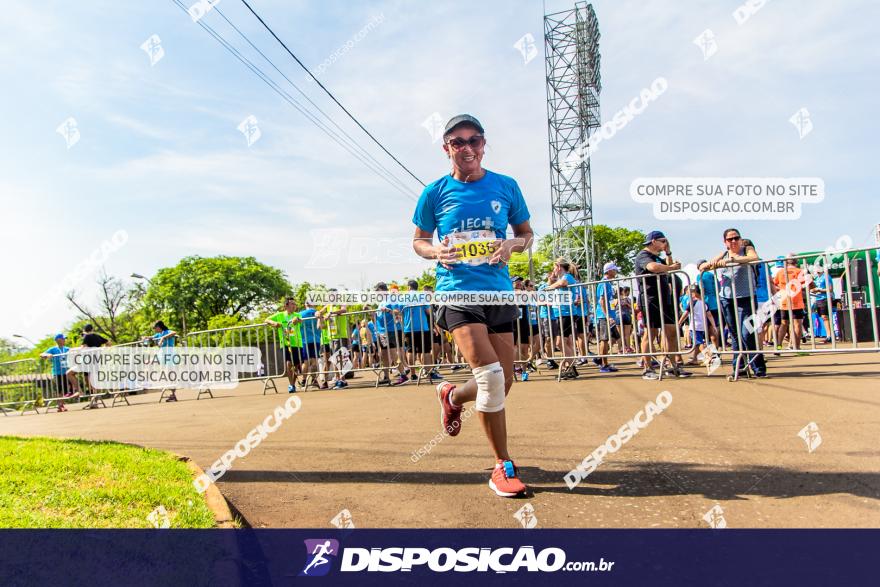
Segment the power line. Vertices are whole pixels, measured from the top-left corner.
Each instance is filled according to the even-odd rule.
[[[426,185],[404,165],[355,118],[335,97],[311,72],[275,33],[245,0],[241,0],[246,7],[299,65],[319,86],[349,117],[362,130],[390,157],[413,178],[423,186]]]
[[[318,106],[306,93],[275,65],[273,61],[266,55],[218,8],[220,7],[215,7],[214,10],[258,53],[268,62],[270,66],[288,82],[292,87],[349,140],[351,145],[360,150],[364,156],[368,158],[378,167],[388,174],[388,176],[401,185],[404,189],[408,189],[406,185],[393,174],[377,160],[352,137],[331,117]]]
[[[406,196],[411,199],[416,199],[413,193],[402,188],[390,180],[388,176],[384,175],[376,169],[358,153],[352,150],[351,146],[346,143],[331,129],[327,127],[310,112],[280,87],[258,67],[245,57],[221,35],[208,25],[204,23],[203,19],[198,21],[199,25],[210,34],[227,50],[288,103],[295,108],[333,140],[380,177]],[[184,11],[188,13],[186,6],[179,0],[171,0]]]

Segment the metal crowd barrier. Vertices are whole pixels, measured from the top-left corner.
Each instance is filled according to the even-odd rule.
[[[279,392],[273,379],[285,375],[285,365],[283,347],[277,335],[277,328],[266,324],[255,324],[215,329],[189,332],[183,340],[183,344],[187,347],[196,348],[217,347],[221,348],[244,347],[259,348],[263,363],[255,374],[244,377],[239,377],[239,381],[251,381],[260,380],[264,381],[263,395],[271,386],[277,394]]]
[[[347,381],[358,374],[373,375],[372,387],[395,382],[393,373],[397,374],[397,382],[402,382],[404,377],[419,383],[438,367],[460,368],[462,364],[456,363],[452,345],[436,326],[435,312],[427,306],[393,306],[344,312],[336,315],[306,318],[301,325],[301,332],[314,329],[312,338],[304,336],[304,343],[314,361],[308,368],[307,388],[313,383],[321,388],[330,387],[330,382]],[[415,353],[416,347],[427,349],[425,353]],[[425,355],[430,357],[426,362]]]
[[[635,359],[639,362],[662,356],[659,375],[662,379],[665,362],[678,363],[675,358],[687,354],[687,350],[682,349],[677,331],[681,315],[679,296],[690,287],[690,280],[685,272],[679,270],[666,273],[577,282],[565,288],[573,294],[571,303],[567,307],[544,305],[520,307],[520,319],[514,323],[514,339],[516,346],[516,363],[533,366],[536,359],[548,360],[558,366],[557,379],[561,379],[572,368],[591,360],[602,363],[611,359]],[[608,352],[592,352],[589,344],[594,341],[598,343],[608,341]],[[648,307],[648,300],[657,312],[644,312],[641,328],[637,318],[640,309]],[[663,294],[647,300],[645,293],[649,284]],[[597,318],[597,304],[602,304],[602,318]],[[672,337],[666,327],[674,327],[676,334]],[[611,352],[616,343],[620,352]],[[608,318],[616,315],[613,325]],[[601,286],[602,296],[597,292]]]
[[[708,291],[706,276],[714,289],[719,310],[715,316],[718,321],[718,354],[736,357],[740,351],[731,347],[735,339],[747,348],[747,361],[737,363],[729,379],[736,380],[741,374],[752,375],[758,354],[765,361],[763,354],[784,355],[874,352],[880,351],[880,306],[875,280],[878,247],[824,253],[787,256],[783,259],[762,260],[741,264],[739,271],[751,271],[751,277],[744,278],[747,288],[737,285],[730,267],[703,272],[697,280],[704,299]],[[742,311],[742,318],[731,326],[729,318],[721,309],[724,298],[737,314]],[[801,330],[809,345],[805,348],[798,334]],[[783,349],[782,344],[786,335],[790,340],[790,346]],[[835,278],[840,280],[840,296],[834,284]],[[820,328],[826,331],[823,338],[816,333]],[[802,330],[797,323],[806,323]]]
[[[21,359],[0,363],[0,411],[6,416],[13,412],[24,412],[31,410],[38,414],[37,404],[41,403],[47,382],[45,378],[39,371],[37,359]]]

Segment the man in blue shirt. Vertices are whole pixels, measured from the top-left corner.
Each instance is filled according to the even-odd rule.
[[[318,326],[317,309],[307,301],[304,309],[299,312],[302,340],[302,361],[303,387],[307,388],[310,376],[316,387],[320,387],[318,380],[318,358],[322,355],[321,330]]]
[[[39,357],[52,360],[52,372],[55,382],[56,390],[59,396],[71,399],[78,397],[80,393],[79,383],[76,376],[76,373],[69,369],[68,364],[68,355],[70,348],[65,345],[66,338],[64,334],[58,333],[54,339],[57,346],[51,347],[42,353]],[[62,412],[67,411],[63,401],[58,403],[57,411]]]
[[[530,214],[516,180],[487,170],[481,166],[486,142],[484,128],[472,115],[459,115],[447,122],[443,137],[443,149],[452,166],[451,173],[425,187],[412,218],[415,225],[413,248],[420,257],[438,261],[436,291],[513,291],[507,266],[513,253],[526,250],[531,244],[533,233],[528,221]],[[511,305],[482,305],[450,306],[440,307],[437,319],[439,325],[450,332],[475,377],[459,387],[446,382],[437,386],[444,428],[453,437],[460,430],[462,405],[475,400],[476,409],[497,461],[488,485],[499,496],[512,497],[523,494],[526,489],[508,452],[504,403],[513,381],[514,344],[512,330],[517,307]],[[506,239],[508,225],[513,229],[513,239]],[[432,244],[435,231],[440,244]]]

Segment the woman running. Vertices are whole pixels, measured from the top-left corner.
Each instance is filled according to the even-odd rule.
[[[484,129],[475,117],[460,114],[447,123],[443,137],[443,148],[452,165],[452,172],[427,186],[420,197],[413,219],[415,227],[413,246],[418,256],[438,261],[436,288],[438,292],[463,291],[513,291],[507,265],[512,253],[522,251],[530,246],[533,236],[526,204],[518,185],[512,178],[489,171],[481,167],[485,144]],[[444,381],[437,386],[442,425],[451,437],[460,431],[462,406],[474,400],[480,420],[496,460],[488,485],[500,496],[513,497],[526,491],[508,451],[504,403],[513,380],[514,345],[512,329],[518,311],[515,306],[484,305],[440,306],[437,318],[440,327],[450,332],[475,377],[458,387]],[[506,240],[507,225],[512,225],[514,238]],[[433,244],[433,235],[436,230],[440,244]]]

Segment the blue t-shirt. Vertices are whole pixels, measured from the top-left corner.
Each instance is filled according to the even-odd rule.
[[[171,336],[165,339],[158,345],[163,348],[170,347],[175,347],[175,337]],[[151,337],[157,340],[162,337],[165,336],[171,332],[168,328],[162,332],[156,333]]]
[[[66,346],[60,347],[56,345],[46,350],[44,353],[54,355],[51,359],[52,363],[52,375],[64,375],[68,370],[68,353],[70,349]]]
[[[607,319],[609,316],[616,321],[618,320],[618,313],[616,309],[612,307],[612,301],[618,297],[612,283],[606,279],[602,279],[597,286],[596,293],[596,316],[597,320],[602,319]],[[603,298],[609,315],[608,317],[602,307],[602,302]]]
[[[395,321],[393,310],[401,310],[402,306],[400,304],[383,304],[379,305],[376,315],[377,329],[380,334],[386,334],[401,329],[400,323]],[[389,311],[380,311],[386,309]]]
[[[352,330],[351,335],[351,345],[354,346],[359,346],[360,344],[359,332],[359,328],[355,326]]]
[[[572,295],[573,313],[574,315],[579,316],[589,315],[589,304],[587,294],[588,288],[584,285],[580,285],[569,288]]]
[[[769,300],[769,293],[767,281],[767,266],[764,264],[759,264],[757,272],[757,279],[755,291],[756,291],[757,302],[761,303]]]
[[[826,276],[824,272],[819,275],[819,276],[813,283],[817,289],[813,295],[813,301],[822,301],[827,299],[826,282]]]
[[[320,342],[321,336],[321,330],[317,327],[316,310],[315,308],[307,308],[299,312],[299,315],[302,320],[301,327],[302,338],[304,344],[316,344]]]
[[[160,350],[158,355],[161,360],[163,365],[169,365],[175,353],[173,349],[175,345],[175,336],[170,336],[158,343]],[[151,337],[156,341],[160,338],[167,335],[171,332],[169,329],[163,331],[155,334]]]
[[[541,304],[538,309],[539,317],[542,319],[549,319],[549,306],[545,304]],[[547,285],[546,283],[542,283],[537,286],[536,290],[541,291],[546,290]]]
[[[559,316],[570,316],[572,313],[573,305],[565,304],[553,307],[557,318]],[[566,273],[563,277],[570,286],[577,284],[577,280],[569,273]],[[568,290],[574,298],[578,288],[564,287],[557,290],[558,291],[563,291]]]
[[[403,319],[403,326],[404,332],[422,332],[430,330],[430,321],[427,313],[428,309],[428,305],[404,305],[402,309]]]
[[[528,221],[530,214],[518,184],[510,177],[485,170],[485,175],[477,181],[465,183],[447,175],[427,186],[422,192],[412,220],[421,229],[428,232],[436,232],[440,241],[452,233],[484,230],[493,231],[496,239],[505,239],[508,225],[516,225]],[[479,265],[457,263],[447,269],[438,264],[436,270],[436,291],[513,291],[507,265],[492,265],[487,262]]]
[[[538,325],[538,314],[539,310],[537,306],[533,305],[528,305],[528,309],[529,319],[531,325]]]
[[[718,302],[715,278],[712,271],[703,271],[699,277],[703,292],[703,299],[709,310],[716,311],[718,308]]]
[[[371,341],[375,343],[377,339],[376,327],[374,323],[371,321],[367,323],[367,329],[369,330],[371,337]]]

